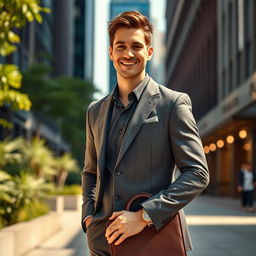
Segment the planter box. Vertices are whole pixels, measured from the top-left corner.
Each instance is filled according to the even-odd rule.
[[[38,245],[43,241],[58,231],[62,228],[62,214],[53,212],[46,215],[39,217],[27,222],[18,223],[5,228],[0,231],[0,256],[20,256],[32,249]]]
[[[82,203],[82,196],[80,195],[72,195],[68,196],[64,196],[64,210],[73,210],[80,211]]]
[[[82,203],[82,196],[80,195],[68,195],[64,196],[52,196],[47,199],[47,201],[46,201],[51,211],[54,211],[61,212],[65,210],[69,210],[80,211]]]
[[[64,200],[63,196],[52,196],[46,199],[47,206],[48,205],[50,210],[52,211],[61,212],[64,210]]]

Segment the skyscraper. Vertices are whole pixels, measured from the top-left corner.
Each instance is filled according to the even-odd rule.
[[[217,0],[167,1],[167,44],[166,63],[167,83],[168,87],[174,89],[188,93],[192,100],[193,112],[197,120],[209,166],[211,179],[207,191],[215,195],[230,196],[237,196],[237,176],[243,162],[252,162],[255,170],[256,164],[256,33],[256,2],[248,0],[227,1]]]
[[[75,48],[74,49],[74,63],[73,72],[74,76],[87,79],[89,81],[93,81],[93,66],[94,44],[94,0],[75,0],[75,15],[74,44]]]

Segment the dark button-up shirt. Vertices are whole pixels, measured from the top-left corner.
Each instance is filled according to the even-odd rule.
[[[141,82],[133,91],[129,93],[128,98],[129,101],[127,107],[120,101],[119,96],[118,86],[115,87],[112,98],[112,103],[109,115],[109,121],[107,131],[107,136],[106,159],[106,167],[111,173],[114,168],[123,140],[126,130],[132,115],[134,112],[148,81],[149,81],[149,77],[147,74]]]
[[[118,201],[122,199],[122,195],[114,194],[114,175],[113,171],[122,144],[126,129],[139,101],[144,90],[150,78],[147,74],[139,85],[128,95],[129,104],[125,107],[120,100],[119,97],[118,85],[116,86],[112,95],[112,101],[108,119],[107,134],[107,144],[105,149],[106,153],[105,163],[106,171],[104,177],[104,190],[101,208],[94,218],[94,223],[106,222],[107,218],[117,209],[114,208],[118,205]],[[115,176],[116,175],[122,175],[121,172],[116,172]]]

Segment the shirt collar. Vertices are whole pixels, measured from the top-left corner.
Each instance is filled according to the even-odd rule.
[[[148,74],[146,74],[145,77],[132,92],[129,93],[128,98],[128,99],[132,98],[133,94],[135,95],[138,101],[139,101],[140,98],[150,78]],[[119,97],[118,83],[115,87],[115,88],[113,92],[113,96],[112,96],[114,100],[114,101],[118,101]]]
[[[135,93],[137,100],[139,100],[149,80],[149,75],[147,74],[146,73],[145,77],[133,91]]]

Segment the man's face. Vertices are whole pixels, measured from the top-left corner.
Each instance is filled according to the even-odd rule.
[[[251,171],[252,169],[250,164],[246,164],[248,165],[246,166],[248,171]]]
[[[143,74],[144,74],[147,61],[151,59],[153,52],[152,46],[146,45],[144,32],[142,29],[134,28],[119,28],[115,33],[113,42],[113,46],[109,46],[109,54],[115,68],[118,76],[125,78],[134,78]]]

